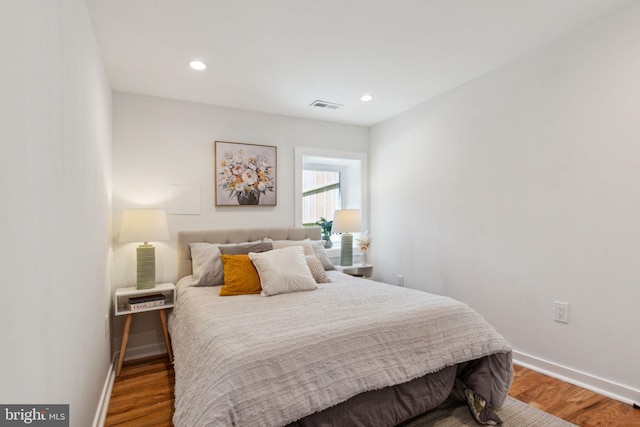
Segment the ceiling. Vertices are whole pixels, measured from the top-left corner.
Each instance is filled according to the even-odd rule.
[[[87,0],[112,89],[118,91],[283,115],[370,126],[385,120],[567,34],[633,1],[629,0],[179,0]],[[309,106],[315,99],[341,104],[341,108],[333,110]],[[195,58],[205,61],[210,68],[199,72],[188,68],[188,61]],[[364,92],[376,96],[371,102],[363,103],[359,99]]]

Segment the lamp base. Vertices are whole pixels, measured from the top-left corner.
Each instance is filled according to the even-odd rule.
[[[150,244],[145,244],[137,246],[137,278],[136,289],[150,289],[155,287],[156,282],[155,259],[155,247]]]
[[[341,235],[341,266],[353,266],[353,235],[349,233],[345,233]]]

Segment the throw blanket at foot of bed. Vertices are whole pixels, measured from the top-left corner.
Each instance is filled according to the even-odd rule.
[[[482,385],[484,398],[494,407],[500,407],[507,396],[513,375],[511,367],[511,347],[480,315],[464,304],[449,298],[351,277],[337,272],[328,272],[333,283],[321,284],[318,290],[265,297],[254,295],[219,297],[219,287],[190,287],[187,279],[179,282],[177,303],[170,320],[176,377],[174,423],[177,427],[220,426],[282,426],[339,404],[362,393],[404,383],[449,367],[485,357],[489,372]]]

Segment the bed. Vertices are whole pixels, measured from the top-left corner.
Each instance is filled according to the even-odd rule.
[[[354,277],[330,269],[322,249],[320,228],[257,229],[192,231],[179,232],[177,302],[168,320],[174,354],[175,382],[175,409],[173,421],[176,426],[290,426],[398,426],[438,406],[454,395],[468,401],[475,418],[484,424],[498,419],[492,409],[500,407],[506,398],[513,378],[511,346],[480,315],[466,305],[450,298]],[[250,257],[261,281],[262,293],[223,296],[219,268],[223,265],[229,283],[234,282],[230,260],[247,259],[234,254]],[[305,259],[316,286],[303,291],[288,291],[269,294],[290,279],[278,275],[300,270],[300,259]],[[315,277],[319,264],[323,267],[321,277]],[[304,283],[311,286],[305,272]]]

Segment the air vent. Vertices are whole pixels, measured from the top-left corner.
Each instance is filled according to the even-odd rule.
[[[338,109],[344,105],[320,100],[316,100],[309,105],[320,108],[333,109]]]

